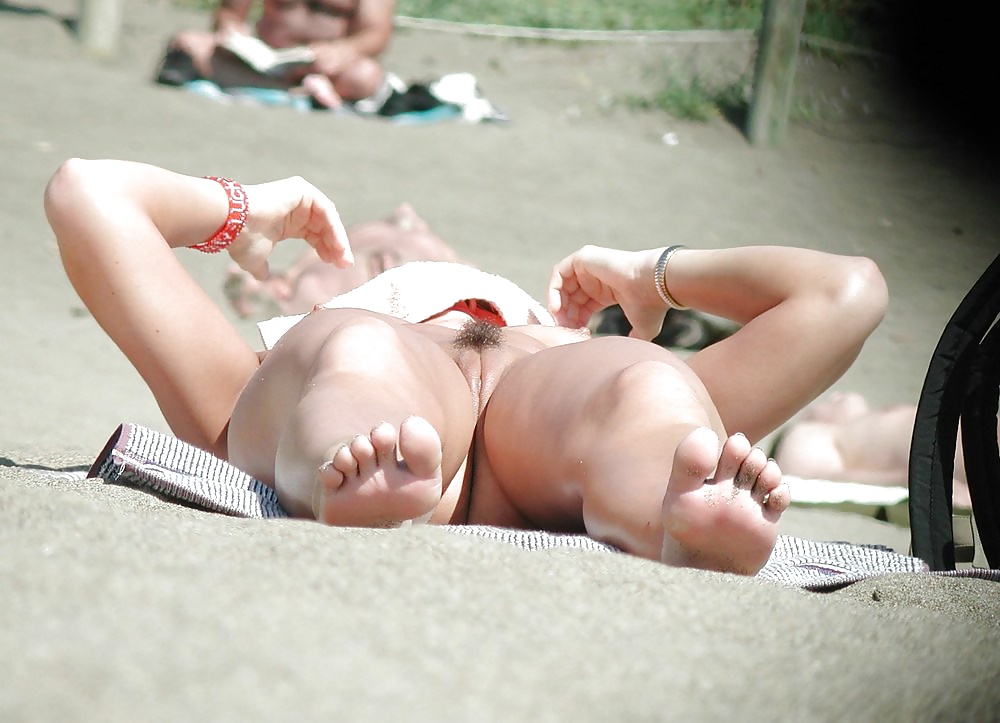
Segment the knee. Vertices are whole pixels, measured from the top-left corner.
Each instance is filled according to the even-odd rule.
[[[691,412],[702,407],[689,382],[680,370],[669,364],[656,360],[640,360],[625,366],[613,375],[601,396],[607,410],[621,415],[634,423],[643,420],[647,422],[663,422],[680,421]]]
[[[217,48],[216,36],[212,33],[199,30],[182,30],[173,36],[167,44],[167,56],[181,54],[190,58],[200,73],[207,76],[211,74],[212,68],[211,64],[213,56]]]
[[[384,367],[399,356],[403,349],[399,325],[377,317],[358,314],[356,310],[329,310],[321,313],[345,313],[350,315],[337,325],[327,337],[319,352],[318,361],[331,369],[360,376],[378,378],[384,371]]]
[[[368,98],[377,92],[381,86],[384,74],[380,64],[374,59],[365,57],[359,59],[353,63],[343,72],[333,79],[334,88],[340,97],[350,101]]]
[[[339,324],[331,338],[341,343],[360,346],[369,345],[378,348],[390,343],[395,343],[399,338],[398,325],[376,316],[358,314],[352,310],[342,310],[352,314]],[[340,310],[330,310],[324,313],[336,313]]]

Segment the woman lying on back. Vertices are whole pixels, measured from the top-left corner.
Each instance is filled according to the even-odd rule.
[[[490,304],[461,304],[416,324],[363,309],[318,309],[297,323],[263,356],[256,354],[179,263],[175,248],[225,248],[240,266],[263,279],[274,245],[287,238],[304,238],[324,260],[343,268],[353,263],[349,242],[332,201],[300,177],[244,187],[224,179],[194,178],[134,162],[68,160],[46,187],[45,207],[69,277],[87,307],[144,378],[176,436],[213,452],[273,487],[289,512],[335,525],[390,526],[414,520],[445,524],[471,523],[585,533],[634,554],[672,564],[749,574],[761,569],[774,546],[777,520],[790,502],[779,469],[755,444],[832,384],[847,369],[886,310],[887,294],[881,275],[872,261],[793,248],[755,247],[721,250],[659,249],[631,253],[587,246],[556,265],[550,288],[550,307],[559,325],[500,326],[498,315],[475,311]],[[738,332],[684,360],[651,343],[670,304],[689,306],[742,324]],[[615,302],[625,309],[635,336],[588,338],[580,329],[592,313]]]

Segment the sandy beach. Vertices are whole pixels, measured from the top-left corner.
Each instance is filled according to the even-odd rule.
[[[126,157],[188,173],[227,175],[250,183],[301,174],[334,198],[347,223],[374,219],[406,200],[464,257],[541,297],[552,264],[585,242],[637,249],[677,242],[700,248],[776,243],[870,256],[881,266],[891,294],[889,314],[836,390],[863,392],[874,404],[916,402],[934,345],[953,309],[1000,249],[997,174],[968,140],[933,125],[894,87],[887,63],[847,57],[839,66],[806,54],[800,59],[795,122],[779,149],[754,148],[722,117],[702,125],[629,110],[614,101],[650,89],[649,69],[675,56],[737,74],[752,63],[753,45],[745,40],[700,47],[651,43],[536,43],[400,28],[384,61],[404,80],[427,80],[449,72],[475,73],[483,93],[513,119],[506,125],[437,124],[409,127],[369,119],[220,103],[150,82],[158,55],[175,29],[207,26],[207,15],[151,0],[128,3],[121,52],[109,63],[87,59],[66,24],[78,10],[70,0],[0,2],[0,233],[5,259],[0,324],[5,342],[0,382],[0,676],[0,720],[716,720],[740,714],[746,720],[988,720],[1000,717],[1000,589],[988,581],[897,575],[875,578],[823,595],[754,580],[666,567],[622,555],[565,551],[531,552],[435,529],[368,531],[333,529],[307,522],[245,520],[199,511],[97,480],[67,481],[50,473],[87,467],[123,420],[168,432],[143,382],[82,306],[64,275],[40,204],[46,180],[66,157]],[[794,508],[782,531],[809,539],[885,544],[905,554],[908,531],[858,514]],[[226,259],[180,252],[186,266],[220,305]],[[248,340],[258,343],[255,325],[233,317]]]

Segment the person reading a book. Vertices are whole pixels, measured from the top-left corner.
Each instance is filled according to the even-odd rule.
[[[477,524],[584,533],[633,554],[671,564],[753,575],[764,565],[775,545],[778,519],[790,502],[778,465],[754,444],[825,390],[846,370],[886,311],[887,293],[881,274],[870,260],[784,246],[699,250],[676,246],[632,252],[586,246],[554,266],[548,302],[557,325],[502,326],[473,299],[415,323],[359,308],[319,309],[302,317],[267,353],[257,354],[180,263],[174,249],[227,250],[233,260],[261,279],[277,242],[303,237],[327,263],[347,268],[354,258],[335,204],[301,177],[244,187],[229,179],[190,177],[140,163],[73,159],[63,163],[46,186],[45,207],[67,275],[91,313],[145,379],[175,436],[220,456],[275,489],[282,505],[295,516],[343,526],[396,526],[410,522]],[[647,340],[657,332],[668,308],[685,304],[740,323],[737,332],[684,360]],[[592,312],[618,302],[631,320],[633,337],[589,337],[582,329]]]
[[[299,88],[321,106],[334,109],[346,101],[357,101],[388,94],[385,75],[377,59],[390,42],[396,0],[261,0],[257,23],[251,27],[254,0],[221,0],[213,15],[213,31],[185,30],[173,37],[157,73],[158,82],[177,86],[196,79],[208,79],[223,87],[261,87],[285,89]]]

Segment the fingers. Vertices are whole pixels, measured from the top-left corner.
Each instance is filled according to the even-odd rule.
[[[549,309],[553,316],[560,325],[573,328],[583,327],[589,319],[591,313],[580,307],[590,299],[582,291],[578,281],[571,268],[568,275],[557,266],[553,270],[548,287],[548,301]]]
[[[312,201],[313,206],[307,233],[311,232],[315,235],[312,239],[307,235],[306,239],[315,248],[321,259],[344,269],[354,264],[354,258],[346,229],[334,203],[318,190],[313,189],[315,195]]]
[[[557,319],[564,307],[562,295],[563,278],[557,265],[552,270],[548,284],[547,293],[548,309]]]
[[[614,303],[613,290],[607,288],[588,266],[588,257],[594,247],[586,246],[562,260],[554,266],[550,278],[548,290],[548,301],[549,309],[559,324],[570,327],[584,327],[594,313]]]

